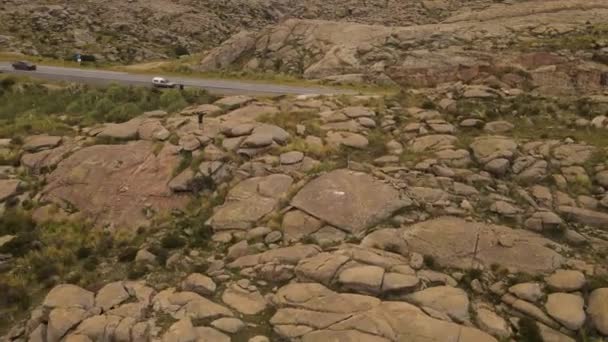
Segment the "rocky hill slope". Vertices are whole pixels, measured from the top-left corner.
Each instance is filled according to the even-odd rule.
[[[522,88],[526,85],[555,93],[588,92],[602,90],[602,74],[608,71],[608,42],[605,37],[608,30],[604,19],[608,14],[608,4],[604,1],[557,0],[494,5],[484,10],[454,15],[437,24],[395,27],[312,20],[289,20],[258,32],[240,33],[209,53],[197,67],[201,70],[246,70],[290,73],[310,79],[322,79],[334,83],[373,82],[383,84],[397,84],[408,87],[432,87],[445,82],[460,81],[467,83],[504,84]]]
[[[331,20],[398,26],[438,22],[454,10],[482,8],[493,2],[489,0],[421,0],[336,0],[332,1],[310,0],[233,0],[225,1],[203,0],[133,0],[129,1],[115,0],[101,2],[93,0],[43,1],[7,0],[0,3],[0,49],[8,49],[32,55],[40,55],[58,58],[70,57],[76,52],[97,55],[98,59],[126,63],[138,62],[143,60],[174,57],[176,53],[199,52],[217,45],[241,30],[255,30],[288,18],[301,18]]]
[[[12,165],[3,166],[0,195],[4,210],[0,227],[0,278],[2,319],[11,328],[3,338],[8,341],[383,341],[536,341],[574,341],[578,336],[595,337],[608,336],[608,191],[606,96],[548,98],[513,93],[511,89],[453,83],[438,89],[405,92],[394,96],[307,96],[270,98],[228,97],[182,110],[148,112],[124,122],[75,127],[61,135],[38,134],[2,142],[2,154],[16,156]],[[48,120],[67,120],[61,107]],[[206,114],[202,128],[197,124],[197,112]]]

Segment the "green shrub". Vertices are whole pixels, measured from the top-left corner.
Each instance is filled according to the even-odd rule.
[[[128,120],[144,111],[162,108],[172,111],[180,110],[190,104],[210,103],[215,99],[203,90],[196,89],[160,91],[149,87],[141,87],[114,85],[104,87],[78,86],[55,87],[51,88],[39,83],[31,81],[23,81],[6,78],[0,78],[0,137],[11,137],[21,134],[43,133],[66,134],[73,134],[71,125],[90,125],[101,122],[120,122]],[[58,118],[64,114],[68,114],[68,118]],[[12,86],[16,81],[19,86]]]
[[[33,231],[36,227],[36,223],[32,220],[31,216],[19,210],[12,209],[6,211],[0,218],[0,235],[9,235],[16,234],[24,232],[29,232]]]
[[[92,271],[96,270],[97,266],[98,266],[99,262],[98,258],[95,256],[91,256],[87,258],[83,264],[83,268],[87,271]]]
[[[523,342],[544,342],[538,326],[535,320],[528,317],[524,317],[519,320],[519,338],[516,340]]]
[[[174,52],[175,56],[179,57],[180,56],[189,55],[190,53],[188,49],[184,46],[183,45],[179,45],[174,48]]]
[[[129,267],[129,271],[127,275],[128,279],[133,280],[139,279],[146,275],[148,272],[147,268],[145,266],[137,264],[133,264],[131,265],[133,266]]]
[[[105,120],[111,122],[123,122],[127,121],[143,112],[136,104],[132,103],[125,103],[114,108],[106,115]]]
[[[438,265],[434,256],[430,255],[424,255],[423,258],[424,264],[430,269],[435,269],[439,266]]]
[[[0,282],[0,293],[3,293],[0,297],[0,307],[7,307],[17,305],[20,309],[24,310],[28,308],[30,304],[31,300],[28,290],[22,286],[12,285],[4,282]]]
[[[171,233],[169,234],[164,236],[161,240],[161,244],[163,248],[168,249],[173,249],[180,248],[186,245],[186,241],[176,233]]]
[[[81,260],[84,259],[88,258],[91,255],[93,251],[90,247],[86,247],[85,246],[78,248],[78,249],[76,253],[77,258]]]
[[[118,256],[118,260],[121,262],[130,262],[134,260],[138,251],[139,250],[135,247],[130,246],[121,250],[121,251]]]
[[[13,239],[7,243],[0,247],[0,253],[4,253],[13,255],[15,257],[20,257],[26,254],[31,250],[33,246],[35,241],[37,241],[37,235],[32,232],[21,232]]]

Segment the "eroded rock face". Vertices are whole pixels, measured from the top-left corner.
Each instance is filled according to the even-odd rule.
[[[172,193],[167,184],[171,180],[173,171],[180,159],[176,149],[167,144],[156,156],[153,152],[155,144],[145,141],[138,141],[122,145],[98,145],[85,148],[76,152],[60,163],[48,177],[48,184],[43,191],[44,198],[61,206],[68,204],[82,212],[98,226],[106,225],[117,228],[134,228],[149,223],[145,214],[146,210],[160,212],[182,207],[187,203],[187,198]]]
[[[362,295],[336,293],[319,284],[305,283],[301,284],[290,284],[280,288],[274,299],[278,309],[270,321],[277,333],[286,338],[300,337],[304,341],[348,340],[357,341],[446,341],[456,336],[460,336],[460,341],[496,341],[493,337],[474,328],[466,327],[432,318],[413,305],[403,302],[384,302],[376,298]]]
[[[505,226],[491,225],[475,222],[469,222],[459,218],[451,217],[442,217],[413,225],[403,230],[403,239],[407,242],[410,249],[421,254],[434,256],[441,265],[468,269],[479,262],[489,268],[493,263],[506,267],[512,267],[528,273],[548,273],[559,267],[564,261],[562,256],[546,246],[554,243],[536,234],[520,230],[514,230]],[[502,246],[498,241],[504,237],[514,241],[511,247]],[[479,241],[477,252],[475,252],[475,244],[479,235]]]
[[[329,223],[334,226],[354,234],[361,234],[367,229],[387,218],[395,211],[406,206],[409,202],[400,199],[399,192],[390,186],[375,179],[368,174],[341,169],[321,176],[308,183],[305,187],[296,194],[292,201],[293,206],[313,216]]]

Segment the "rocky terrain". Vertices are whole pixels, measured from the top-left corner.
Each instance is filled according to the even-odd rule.
[[[128,1],[114,0],[101,2],[92,0],[78,1],[73,0],[63,1],[46,0],[33,2],[26,0],[5,0],[0,5],[0,49],[62,59],[72,57],[75,52],[94,55],[101,61],[123,63],[130,63],[153,59],[170,58],[190,52],[199,52],[216,46],[241,30],[257,30],[271,24],[275,24],[287,18],[305,18],[400,26],[438,22],[451,12],[463,8],[470,9],[483,8],[494,1],[488,0],[340,0],[332,1],[310,0],[232,0],[224,1],[202,0],[132,0]]]
[[[331,84],[373,83],[400,89],[393,93],[259,97],[241,96],[216,97],[199,90],[161,90],[121,86],[93,87],[0,77],[0,341],[215,341],[472,341],[602,341],[608,338],[608,31],[608,3],[601,0],[502,1],[470,0],[263,1],[143,0],[97,2],[8,0],[0,4],[0,48],[62,58],[79,49],[96,55],[101,60],[128,63],[208,50],[194,67],[200,71],[246,71],[290,74]]]
[[[608,29],[604,19],[608,14],[608,5],[605,1],[569,0],[533,1],[512,4],[496,4],[483,10],[451,15],[440,23],[395,27],[333,21],[291,19],[259,31],[242,32],[234,36],[205,56],[197,68],[204,71],[229,70],[249,70],[257,72],[280,72],[293,74],[309,79],[320,79],[330,83],[346,84],[373,83],[411,87],[433,87],[441,83],[458,81],[503,87],[508,86],[554,94],[578,92],[585,93],[602,91],[602,77],[608,70]]]
[[[0,236],[0,285],[7,296],[1,301],[6,341],[551,341],[599,340],[608,334],[608,166],[605,160],[608,96],[554,98],[521,94],[510,87],[488,87],[454,82],[437,88],[405,91],[391,96],[351,95],[260,98],[233,96],[174,112],[152,111],[124,122],[74,128],[73,132],[60,136],[42,134],[2,141],[3,154],[19,155],[18,162],[2,167],[0,196],[4,209],[3,222],[25,228]],[[197,125],[197,113],[205,113],[203,127]]]

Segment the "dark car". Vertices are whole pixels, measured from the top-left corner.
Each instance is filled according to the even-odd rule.
[[[32,64],[28,62],[22,61],[17,61],[12,64],[12,67],[16,70],[21,70],[32,71],[36,70],[36,65]]]

